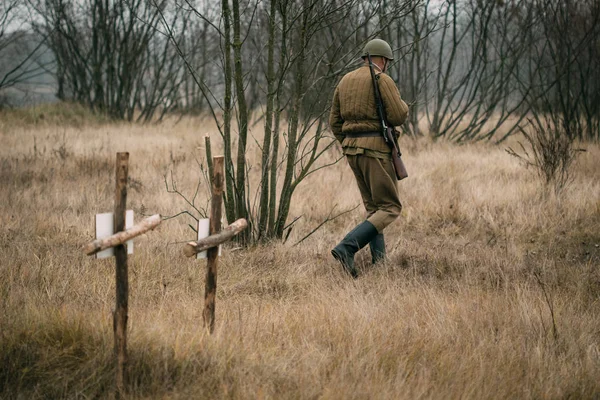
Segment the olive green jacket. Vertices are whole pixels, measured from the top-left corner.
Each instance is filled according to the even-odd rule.
[[[389,154],[390,150],[382,137],[345,138],[346,133],[354,133],[380,131],[381,127],[375,105],[374,92],[369,67],[365,65],[345,75],[341,80],[335,90],[329,120],[330,126],[335,136],[341,144],[344,150],[344,154],[365,154],[364,150],[368,150],[366,155],[377,156],[383,154]],[[394,81],[386,73],[380,73],[378,81],[380,91],[386,111],[388,123],[394,126],[398,126],[404,123],[408,115],[408,105],[401,99],[399,91]]]

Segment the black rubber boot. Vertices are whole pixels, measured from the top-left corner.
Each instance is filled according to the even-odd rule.
[[[372,241],[378,234],[377,229],[368,221],[364,221],[352,230],[331,252],[334,258],[339,261],[347,272],[354,278],[358,277],[358,273],[354,265],[354,255],[362,248]]]
[[[386,251],[385,247],[384,234],[379,234],[369,243],[372,257],[372,263],[375,264],[385,259]]]

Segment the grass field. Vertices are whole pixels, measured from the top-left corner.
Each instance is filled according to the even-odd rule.
[[[403,216],[386,230],[388,261],[372,268],[367,250],[357,256],[361,277],[353,281],[343,274],[328,252],[363,216],[362,207],[330,222],[298,246],[293,245],[328,216],[334,206],[341,211],[355,207],[361,199],[345,161],[311,176],[297,191],[289,219],[301,216],[287,242],[242,249],[229,245],[220,261],[215,335],[209,337],[201,326],[205,263],[184,258],[180,242],[194,237],[185,216],[165,221],[157,231],[136,240],[135,254],[130,258],[129,351],[130,356],[128,393],[131,398],[399,399],[501,398],[546,399],[600,398],[600,145],[586,145],[573,169],[573,180],[559,197],[543,188],[538,178],[505,152],[505,146],[477,145],[454,146],[444,143],[402,141],[410,178],[398,184],[404,206]],[[19,123],[5,113],[0,118],[0,288],[2,317],[0,339],[0,397],[9,399],[64,398],[110,398],[114,396],[112,309],[114,305],[114,260],[91,260],[80,249],[92,236],[94,213],[112,211],[114,194],[114,161],[116,151],[130,151],[129,207],[140,213],[170,215],[186,209],[183,200],[165,190],[164,175],[172,173],[182,193],[193,194],[199,175],[204,135],[211,130],[209,123],[193,120],[150,126],[80,122],[62,125],[47,117]],[[260,165],[255,147],[247,155],[256,172]],[[207,185],[202,185],[198,204],[206,205]]]

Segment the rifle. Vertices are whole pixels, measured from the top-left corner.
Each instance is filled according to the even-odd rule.
[[[370,54],[367,53],[368,60],[375,96],[375,101],[377,113],[381,124],[381,133],[386,144],[391,149],[392,155],[392,161],[397,179],[401,180],[409,176],[404,164],[401,158],[401,154],[394,128],[393,126],[388,126],[387,119],[377,80],[380,77],[375,75]]]

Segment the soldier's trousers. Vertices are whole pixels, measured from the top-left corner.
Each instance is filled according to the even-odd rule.
[[[397,188],[397,181],[392,161],[388,159],[383,159],[361,155],[347,155],[347,160],[355,176],[368,217],[367,218],[375,227],[380,234],[384,229],[400,215],[402,209],[402,205],[399,199]]]

